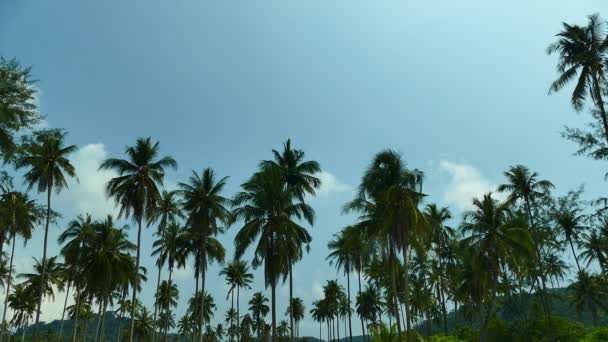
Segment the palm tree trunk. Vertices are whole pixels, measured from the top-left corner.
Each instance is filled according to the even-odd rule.
[[[395,256],[394,246],[391,242],[390,251],[389,261],[391,272],[391,277],[392,299],[394,304],[397,309],[395,313],[396,315],[396,319],[397,325],[399,342],[403,340],[402,335],[401,324],[399,314],[398,294],[397,290],[395,272],[394,262]],[[405,264],[407,263],[407,259],[404,259],[404,268],[406,268]],[[407,342],[410,342],[409,338]]]
[[[406,233],[404,245],[402,250],[404,267],[404,297],[405,315],[406,323],[407,341],[412,342],[411,316],[409,302],[409,279],[408,262],[409,258],[408,257],[409,239]]]
[[[601,92],[600,84],[598,80],[595,72],[592,72],[593,84],[595,95],[593,98],[596,100],[596,105],[600,111],[605,137],[608,144],[608,121]]]
[[[340,331],[339,322],[340,320],[338,315],[336,315],[336,326],[337,340],[340,341]]]
[[[578,261],[578,259],[574,249],[572,239],[570,238],[568,238],[569,243],[577,266],[577,268],[579,272],[579,274],[582,270]]]
[[[98,312],[97,323],[95,332],[95,336],[94,341],[98,341],[99,333],[100,328],[102,319],[101,316],[102,314],[103,302],[100,298],[99,301],[99,307]]]
[[[348,325],[349,333],[350,339],[349,337],[350,342],[352,342],[352,327],[351,308],[351,300],[350,281],[350,272],[347,272],[347,284],[348,298],[347,296],[348,304]]]
[[[38,339],[39,333],[39,322],[41,310],[41,305],[44,295],[44,286],[46,274],[46,260],[48,237],[48,232],[50,223],[51,209],[51,197],[53,178],[52,180],[52,176],[49,180],[47,191],[47,206],[46,221],[44,239],[43,248],[42,271],[41,278],[40,291],[38,300],[36,316],[35,325],[35,331],[34,335],[35,339]]]
[[[271,286],[271,301],[272,301],[271,305],[272,327],[272,334],[271,341],[275,342],[276,332],[276,282],[273,278]]]
[[[241,338],[240,331],[240,309],[239,305],[240,293],[240,286],[237,286],[237,298],[236,302],[237,310],[237,340],[240,342]]]
[[[290,327],[290,331],[291,341],[293,342],[295,341],[294,334],[294,330],[293,309],[293,286],[292,269],[292,265],[290,260],[289,262],[289,305]]]
[[[195,269],[195,301],[196,299],[196,295],[198,294],[199,286],[199,270],[197,269]],[[193,331],[194,329],[193,338],[193,342],[198,339],[198,333],[200,329],[198,326],[198,322],[194,322]]]
[[[366,335],[364,320],[362,316],[360,316],[361,325],[363,337],[363,341],[365,342],[367,340]],[[358,296],[362,295],[361,294],[361,271],[359,270],[357,270],[358,276]]]
[[[155,294],[158,294],[159,289],[160,285],[162,267],[160,266],[163,266],[159,264],[158,267],[158,274],[157,281],[156,290]],[[155,302],[154,307],[153,321],[156,322],[158,307],[157,302],[156,304]],[[156,340],[157,334],[157,329],[155,325],[153,332],[153,341]]]
[[[80,306],[80,290],[77,282],[76,287],[76,293],[75,320],[73,331],[72,342],[75,342],[76,340],[77,331],[79,314]]]
[[[61,342],[62,340],[62,334],[65,316],[65,314],[67,306],[67,302],[69,297],[69,293],[72,282],[70,281],[69,280],[68,285],[66,292],[66,297],[64,302],[64,306],[63,308],[61,321],[60,325],[60,329],[58,341]]]
[[[230,318],[229,340],[229,342],[231,342],[233,341],[233,336],[235,331],[234,328],[234,318],[232,315],[232,314],[234,311],[234,287],[230,290],[231,302],[231,310],[229,318]]]
[[[322,340],[322,333],[321,329],[322,325],[322,321],[319,321],[319,340]]]
[[[136,255],[135,276],[133,288],[132,301],[131,316],[131,320],[130,335],[129,342],[133,342],[134,330],[135,324],[136,308],[137,294],[139,282],[139,272],[140,258],[141,236],[143,213],[142,213],[138,220],[138,231],[137,238]]]
[[[200,331],[199,342],[203,342],[203,334],[204,318],[204,314],[205,292],[205,276],[206,270],[205,268],[206,264],[205,253],[204,250],[201,256],[202,257],[201,268],[201,282],[202,300],[201,304],[200,321]]]
[[[27,320],[26,320],[22,328],[22,331],[21,342],[24,342],[26,327],[27,329]]]
[[[0,342],[4,341],[3,340],[4,332],[4,328],[6,321],[6,316],[8,301],[8,299],[10,292],[12,276],[12,270],[13,262],[15,247],[16,240],[15,238],[15,234],[13,234],[12,239],[12,248],[10,260],[9,271],[7,282],[6,293],[5,298],[3,315],[2,320],[2,326],[3,330],[0,334]]]
[[[166,309],[168,313],[166,316],[164,330],[164,341],[167,342],[168,336],[168,327],[170,312],[170,303],[166,303]],[[168,280],[169,288],[169,294],[171,293],[172,281],[172,277],[173,265],[169,264],[169,276]],[[167,300],[171,300],[168,297]]]
[[[493,277],[490,289],[491,293],[491,298],[487,310],[485,317],[484,317],[480,331],[480,337],[479,342],[488,342],[488,330],[489,322],[491,318],[493,313],[496,300],[496,294],[498,282],[498,273]]]
[[[105,317],[107,309],[107,298],[104,298],[103,306],[103,310],[101,316],[101,323],[100,330],[99,335],[100,333],[99,341],[102,342],[103,342],[104,335]]]
[[[85,323],[82,336],[82,341],[86,341],[86,335],[88,328],[88,326],[90,319],[87,319],[85,322]]]

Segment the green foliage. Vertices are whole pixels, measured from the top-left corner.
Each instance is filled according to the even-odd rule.
[[[469,342],[475,342],[479,340],[479,330],[474,328],[468,327],[461,327],[454,330],[454,331],[452,335],[456,337],[461,340]]]
[[[530,341],[545,342],[549,342],[549,337],[546,320],[543,318],[539,319],[526,321],[516,321],[511,324],[511,331],[513,335],[512,341],[517,342],[525,342]],[[556,340],[562,342],[577,342],[587,334],[587,327],[581,323],[555,316],[553,318],[554,332]]]
[[[512,336],[510,331],[504,323],[500,320],[495,318],[489,322],[488,333],[488,340],[496,342],[512,342]]]
[[[436,336],[432,336],[426,341],[431,342],[468,342],[457,337],[450,335],[447,336],[443,335],[434,335]]]
[[[580,342],[595,342],[608,341],[608,327],[602,327],[595,329],[592,333],[588,334],[585,338],[581,339]]]

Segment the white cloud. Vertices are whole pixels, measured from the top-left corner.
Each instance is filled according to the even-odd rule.
[[[351,192],[353,188],[349,185],[343,183],[338,180],[336,176],[331,173],[327,171],[322,171],[318,177],[321,181],[321,186],[317,193],[320,196],[327,197],[332,194],[339,193]]]
[[[312,298],[316,300],[318,299],[322,299],[324,297],[323,286],[320,282],[316,281],[314,281],[312,285]]]
[[[472,209],[472,200],[482,196],[491,191],[495,191],[497,186],[483,176],[479,170],[473,166],[468,164],[441,160],[439,163],[439,168],[441,172],[448,173],[451,178],[443,196],[446,203],[453,206],[457,209],[463,211]],[[504,199],[501,194],[496,193],[495,198]]]
[[[114,171],[104,170],[98,170],[99,166],[107,157],[107,152],[103,144],[89,144],[82,147],[72,155],[70,159],[76,170],[78,182],[74,179],[68,180],[69,190],[63,192],[58,196],[58,200],[62,206],[71,208],[77,213],[90,213],[96,218],[102,218],[109,214],[116,216],[118,212],[114,202],[106,197],[105,188],[106,182],[117,175]]]

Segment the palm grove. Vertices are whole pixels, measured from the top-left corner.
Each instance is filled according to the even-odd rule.
[[[105,340],[149,341],[170,339],[208,341],[294,340],[300,337],[300,326],[306,315],[319,323],[319,339],[353,341],[353,325],[363,333],[363,340],[419,341],[421,334],[429,337],[437,327],[445,336],[456,331],[448,325],[448,316],[461,316],[468,325],[459,328],[461,338],[483,341],[496,340],[496,327],[507,309],[516,320],[540,319],[540,336],[549,341],[565,340],[556,327],[565,323],[554,307],[556,289],[566,284],[568,298],[579,314],[588,312],[595,327],[601,323],[608,306],[608,227],[608,200],[583,201],[581,188],[556,197],[552,183],[521,164],[509,167],[496,191],[476,198],[457,226],[449,208],[432,203],[424,193],[424,172],[408,167],[401,154],[385,149],[372,157],[352,200],[344,204],[343,213],[355,218],[352,224],[339,230],[328,244],[328,260],[342,276],[323,285],[323,297],[309,304],[293,295],[294,265],[306,256],[313,238],[308,228],[314,224],[315,212],[307,202],[321,186],[319,164],[286,140],[281,150],[274,150],[232,197],[224,192],[229,178],[217,175],[211,167],[194,172],[172,192],[164,188],[165,173],[177,169],[177,161],[162,152],[158,141],[142,137],[126,148],[123,155],[105,160],[98,169],[113,171],[116,176],[106,184],[107,196],[117,204],[119,215],[95,218],[85,212],[71,220],[59,236],[60,255],[47,256],[48,232],[61,215],[53,206],[53,196],[68,189],[68,179],[77,179],[78,172],[68,158],[78,147],[69,144],[67,132],[57,129],[35,130],[41,119],[35,104],[36,92],[30,71],[15,60],[0,60],[0,150],[4,164],[0,181],[0,286],[4,288],[1,340],[7,339],[50,340],[40,329],[41,302],[54,298],[58,290],[66,293],[59,330],[52,338],[60,341]],[[589,129],[566,128],[563,135],[580,146],[578,153],[597,159],[608,158],[608,124],[603,101],[606,91],[605,75],[608,46],[604,22],[593,14],[585,26],[565,24],[547,53],[558,55],[559,78],[550,86],[552,93],[573,82],[572,107],[580,112],[588,98],[593,105]],[[14,246],[27,243],[35,233],[43,236],[42,256],[35,256],[31,273],[14,274]],[[184,316],[177,318],[174,313],[181,291],[173,280],[174,270],[193,265],[195,288]],[[229,290],[226,298],[213,298],[206,287],[209,265],[218,263]],[[156,260],[156,271],[141,267],[141,234],[154,234],[152,257]],[[262,270],[266,290],[245,299],[248,305],[241,308],[241,290],[251,289],[256,268]],[[235,254],[228,257],[219,237],[228,229],[236,229]],[[112,337],[104,335],[107,314],[124,321]],[[277,287],[287,283],[289,290],[288,307],[277,308]],[[142,303],[137,296],[143,286],[155,286],[154,303]],[[227,300],[230,308],[223,318],[216,316],[216,300]],[[130,241],[124,220],[137,232],[135,241]],[[11,172],[23,179],[24,189],[19,191]],[[508,339],[517,340],[518,333],[514,325]],[[69,320],[71,329],[63,329]]]

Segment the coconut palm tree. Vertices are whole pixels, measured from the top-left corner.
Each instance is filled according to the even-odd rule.
[[[7,220],[8,230],[8,236],[11,242],[11,253],[8,268],[8,273],[6,276],[6,283],[4,287],[6,293],[2,318],[2,326],[6,326],[6,315],[8,304],[8,299],[11,288],[14,255],[17,235],[22,238],[25,246],[27,242],[32,236],[32,232],[36,224],[40,223],[44,214],[43,210],[34,200],[30,200],[26,194],[19,192],[8,192],[2,196],[0,204],[0,216]],[[4,335],[0,333],[0,341],[2,341]]]
[[[508,201],[513,204],[521,202],[525,211],[531,231],[534,244],[536,257],[535,259],[539,277],[541,282],[540,286],[542,290],[541,295],[542,302],[548,324],[549,335],[551,340],[555,340],[551,309],[550,299],[546,292],[546,279],[541,249],[543,245],[542,235],[538,230],[535,224],[535,218],[533,214],[533,209],[536,205],[537,201],[546,197],[554,186],[550,181],[539,179],[538,172],[533,172],[523,165],[516,165],[509,168],[503,175],[507,178],[507,182],[498,186],[497,190],[500,192],[508,192]]]
[[[62,288],[61,280],[62,264],[57,261],[57,257],[52,257],[41,263],[38,259],[34,258],[33,273],[23,273],[18,275],[18,278],[23,279],[23,285],[32,291],[30,292],[38,301],[40,296],[44,296],[49,297],[54,300],[55,291],[53,287],[57,287]],[[43,271],[46,272],[45,276],[42,275]],[[40,291],[42,289],[42,294]]]
[[[248,302],[249,306],[249,312],[250,310],[255,321],[254,330],[257,331],[257,336],[259,340],[261,338],[261,334],[265,325],[264,318],[269,313],[268,299],[264,296],[262,292],[256,292]]]
[[[574,303],[577,313],[579,316],[586,307],[590,311],[593,325],[597,326],[599,322],[598,316],[599,310],[608,311],[608,306],[605,304],[608,299],[608,292],[606,292],[606,280],[604,275],[591,275],[583,270],[578,273],[576,281],[571,284],[568,288],[570,292],[571,298]]]
[[[162,241],[168,224],[175,222],[179,219],[184,218],[176,192],[163,190],[161,194],[155,209],[151,216],[151,222],[158,222],[156,235],[158,236],[158,241]],[[160,285],[162,269],[166,260],[166,255],[158,255],[156,265],[158,268],[158,274],[156,288],[157,293]],[[154,308],[153,320],[156,321],[157,311],[156,305]],[[156,329],[153,334],[156,335]]]
[[[208,293],[203,294],[199,291],[190,298],[188,302],[189,304],[187,312],[196,323],[202,315],[204,322],[209,322],[213,318],[216,307],[213,297]],[[201,314],[201,307],[203,312]]]
[[[8,298],[9,306],[13,312],[11,323],[16,329],[21,329],[22,333],[22,341],[23,341],[25,332],[28,322],[32,319],[36,309],[36,302],[35,298],[29,290],[21,284],[16,286]]]
[[[557,35],[558,39],[547,48],[547,54],[558,53],[558,59],[557,69],[560,74],[557,80],[553,82],[549,92],[556,92],[560,90],[576,77],[576,83],[571,98],[572,107],[577,111],[582,111],[586,99],[589,95],[600,112],[606,140],[608,141],[608,121],[602,96],[602,84],[606,81],[604,71],[608,48],[608,40],[606,39],[605,24],[597,14],[588,16],[588,22],[586,26],[572,25],[563,22],[563,28]]]
[[[351,308],[350,274],[354,268],[355,260],[360,252],[354,249],[355,248],[359,247],[356,240],[356,235],[348,232],[347,228],[334,235],[334,239],[328,243],[328,248],[330,253],[326,259],[330,260],[330,264],[335,263],[335,265],[338,270],[342,269],[347,279],[347,287],[348,321],[349,337],[351,342],[352,342]]]
[[[249,272],[249,267],[246,262],[239,260],[233,260],[220,271],[220,275],[225,277],[227,284],[230,288],[227,294],[227,299],[232,295],[232,301],[231,308],[234,309],[234,295],[236,291],[236,316],[237,318],[235,331],[240,331],[239,327],[240,313],[240,289],[245,288],[250,289],[253,281],[253,274]],[[229,322],[232,329],[235,322]]]
[[[171,282],[171,280],[163,281],[160,286],[158,291],[155,296],[156,297],[156,301],[155,305],[161,309],[161,320],[160,318],[161,325],[164,330],[163,335],[163,340],[167,342],[168,328],[172,326],[168,320],[172,319],[171,312],[171,308],[177,306],[177,302],[179,298],[179,292],[177,286]]]
[[[292,312],[295,323],[294,328],[295,326],[295,337],[299,339],[299,322],[304,318],[305,312],[305,307],[303,302],[301,298],[294,297],[291,303],[288,307],[285,314],[287,317]]]
[[[355,309],[358,315],[365,321],[371,323],[375,323],[377,320],[377,318],[382,309],[382,304],[380,298],[380,294],[379,289],[369,283],[361,293],[357,295]]]
[[[138,341],[150,341],[152,336],[153,331],[155,322],[153,321],[149,311],[143,306],[137,309],[135,319],[136,317],[135,324],[133,334],[133,338]],[[131,336],[131,333],[128,334]]]
[[[516,272],[519,266],[523,264],[534,255],[531,236],[527,230],[525,220],[520,216],[513,216],[510,212],[507,204],[502,204],[493,199],[491,193],[483,196],[482,200],[476,199],[473,202],[474,209],[465,214],[462,230],[469,235],[462,240],[462,244],[472,252],[474,256],[471,260],[473,270],[477,271],[481,286],[487,286],[488,295],[486,301],[486,311],[483,316],[480,332],[480,342],[486,342],[488,337],[488,324],[494,312],[497,294],[498,284],[501,273],[506,272],[505,265],[511,265],[510,270]]]
[[[583,238],[580,244],[582,250],[579,256],[583,261],[586,261],[586,265],[588,268],[592,261],[597,261],[603,273],[605,273],[608,268],[608,255],[606,254],[608,250],[608,242],[595,228],[588,234],[583,234]]]
[[[565,238],[566,241],[569,245],[577,266],[578,272],[582,272],[574,246],[574,243],[578,243],[579,237],[582,231],[586,230],[588,228],[584,223],[586,216],[582,214],[580,208],[564,207],[554,211],[553,215],[557,228]]]
[[[227,198],[222,196],[222,192],[226,184],[227,176],[218,180],[212,168],[206,168],[198,175],[194,170],[187,183],[179,183],[180,190],[178,192],[182,198],[182,207],[187,217],[187,224],[190,234],[189,240],[193,243],[188,250],[195,255],[196,274],[201,274],[201,291],[205,293],[205,277],[208,264],[214,261],[223,262],[225,252],[219,241],[215,240],[214,236],[223,231],[222,225],[226,226],[230,223],[231,215],[228,207],[232,202]],[[204,317],[200,316],[199,321],[199,340],[202,342],[203,335]],[[200,312],[201,316],[204,310]]]
[[[306,195],[314,196],[316,190],[320,188],[321,184],[321,180],[314,175],[321,172],[320,164],[313,160],[305,160],[305,154],[303,150],[295,149],[292,148],[290,138],[284,143],[282,152],[273,149],[274,160],[266,160],[261,163],[261,168],[273,168],[279,171],[287,190],[295,195],[299,201],[304,202]],[[301,247],[297,246],[292,250],[295,254],[288,256],[288,262],[289,286],[290,290],[289,303],[293,298],[293,286],[292,265],[302,258]],[[294,336],[294,320],[293,313],[289,312],[290,322],[291,342],[295,341]]]
[[[275,168],[267,168],[255,174],[245,183],[241,186],[243,190],[236,195],[233,201],[235,206],[234,213],[236,219],[242,219],[243,225],[235,237],[235,258],[241,257],[248,248],[258,240],[254,253],[252,265],[254,269],[264,264],[265,286],[271,288],[272,337],[276,337],[276,287],[279,277],[294,259],[289,255],[292,251],[310,243],[311,238],[306,229],[297,223],[294,219],[303,220],[313,225],[314,213],[311,207],[302,202],[294,202],[294,196],[292,191],[287,191],[283,182],[283,174]]]
[[[406,168],[404,161],[397,152],[390,150],[384,150],[375,155],[363,176],[357,197],[345,207],[346,211],[357,211],[363,213],[362,217],[369,222],[368,226],[381,240],[386,242],[391,272],[391,284],[393,293],[397,293],[395,271],[395,266],[398,251],[402,253],[405,268],[403,285],[404,291],[407,340],[412,342],[411,323],[408,300],[409,296],[409,273],[407,269],[409,250],[413,247],[422,250],[418,251],[424,253],[430,239],[428,225],[418,208],[418,204],[424,196],[420,191],[422,184],[422,175],[419,171]],[[399,338],[402,339],[401,322],[397,318],[397,329]],[[393,297],[397,300],[397,296]]]
[[[47,198],[46,219],[42,260],[47,260],[48,232],[52,217],[51,200],[51,195],[53,191],[60,193],[63,189],[68,187],[66,176],[71,177],[76,177],[76,171],[73,165],[69,162],[68,156],[78,148],[74,145],[65,146],[65,140],[67,133],[61,130],[56,129],[34,132],[33,136],[25,141],[23,150],[23,154],[18,160],[16,164],[17,168],[27,168],[28,170],[24,176],[28,191],[35,186],[39,193],[46,192]],[[40,296],[35,321],[36,326],[35,331],[35,336],[38,337],[38,332],[41,304],[44,296]],[[46,271],[45,264],[43,264],[41,287],[45,283]],[[42,287],[38,293],[44,293]]]
[[[126,159],[109,158],[100,165],[99,170],[112,170],[118,173],[117,177],[111,179],[106,186],[106,190],[109,197],[113,198],[120,208],[119,217],[130,217],[136,222],[138,227],[136,249],[136,257],[135,270],[140,269],[140,254],[142,226],[144,220],[150,220],[155,216],[157,205],[161,197],[159,189],[163,184],[166,168],[177,169],[177,163],[172,157],[166,156],[159,159],[159,142],[153,143],[150,138],[138,138],[134,146],[129,146],[125,148]],[[131,323],[129,342],[132,342],[135,326],[135,306],[139,285],[139,278],[135,277],[132,298]]]

